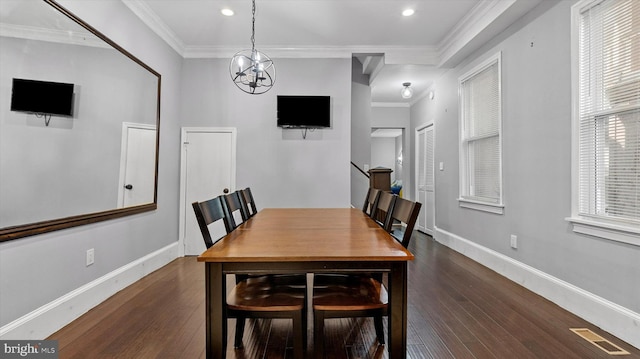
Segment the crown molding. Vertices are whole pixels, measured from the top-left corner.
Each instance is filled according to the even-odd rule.
[[[66,30],[59,30],[12,24],[0,23],[0,37],[7,37],[66,44],[86,46],[112,49],[112,47],[101,39],[88,32],[81,32]]]
[[[439,45],[440,51],[440,64],[446,64],[488,26],[494,21],[505,11],[514,4],[518,0],[493,0],[480,2],[465,16],[443,40]]]
[[[431,65],[436,66],[439,62],[439,48],[432,46],[421,46],[407,47],[389,46],[387,47],[380,47],[379,52],[383,52],[385,56],[385,64],[403,64],[426,65]]]
[[[359,46],[299,46],[265,47],[261,46],[259,50],[267,54],[272,58],[351,58],[354,53],[385,53],[385,64],[409,64],[436,65],[439,61],[437,48],[431,47],[409,47],[387,46]],[[187,46],[181,55],[185,58],[229,58],[242,49],[238,48],[205,46]]]
[[[272,58],[351,58],[352,52],[348,48],[340,47],[307,47],[301,46],[299,47],[259,47],[259,50]],[[230,58],[239,51],[243,50],[243,48],[233,47],[195,46],[187,46],[183,54],[183,58]]]
[[[160,18],[155,12],[151,10],[145,2],[140,0],[120,0],[137,16],[154,32],[176,51],[180,56],[184,57],[185,49],[185,45],[174,32]]]

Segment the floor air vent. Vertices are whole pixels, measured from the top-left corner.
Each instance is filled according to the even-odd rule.
[[[584,328],[570,328],[572,331],[584,339],[593,344],[610,355],[629,355],[630,353],[609,341],[603,338],[599,335],[588,329]]]

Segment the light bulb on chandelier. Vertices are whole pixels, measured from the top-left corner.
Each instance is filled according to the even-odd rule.
[[[252,0],[252,30],[251,41],[252,45],[251,49],[241,50],[234,55],[230,62],[229,69],[231,77],[235,85],[243,91],[250,94],[261,94],[266,92],[271,89],[275,82],[275,67],[272,60],[265,54],[259,51],[255,47],[255,0]]]

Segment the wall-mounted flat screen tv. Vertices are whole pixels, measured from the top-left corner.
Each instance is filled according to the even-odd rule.
[[[277,126],[285,128],[323,128],[330,127],[331,123],[331,111],[330,96],[301,96],[277,95]]]
[[[22,79],[14,78],[13,81],[11,103],[11,111],[16,111],[40,114],[70,117],[73,117],[73,97],[74,85],[69,83],[63,83]]]

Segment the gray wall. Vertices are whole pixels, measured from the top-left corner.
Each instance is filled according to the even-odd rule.
[[[228,59],[185,59],[182,75],[183,83],[181,122],[183,126],[237,127],[237,188],[251,187],[259,207],[346,207],[350,205],[349,198],[350,119],[351,59],[274,59],[277,71],[276,85],[268,92],[257,96],[249,95],[236,88],[230,79],[228,71]],[[332,118],[330,128],[308,131],[305,140],[301,129],[281,129],[276,126],[276,95],[331,95]]]
[[[424,123],[424,119],[433,118],[435,123],[435,163],[445,162],[445,171],[436,171],[436,224],[437,228],[486,247],[636,312],[640,312],[640,247],[573,233],[570,224],[564,219],[571,215],[571,133],[570,10],[573,1],[561,1],[549,9],[550,4],[545,4],[514,25],[490,44],[435,82],[436,98],[432,101],[425,99],[411,111],[412,128]],[[459,207],[457,199],[459,195],[458,146],[458,77],[475,65],[498,51],[502,51],[503,125],[504,216]],[[518,235],[518,250],[510,248],[510,234]]]
[[[361,170],[364,170],[364,165],[370,165],[371,161],[371,111],[371,90],[369,86],[369,75],[362,75],[362,64],[354,57],[352,61],[351,116],[351,161],[357,165]],[[351,205],[359,209],[363,206],[365,197],[369,187],[369,179],[353,166],[351,166],[350,176],[351,178]]]
[[[0,243],[0,325],[4,325],[124,265],[177,241],[178,229],[179,147],[180,127],[178,113],[180,86],[180,72],[182,60],[174,51],[139,21],[123,3],[118,1],[59,1],[63,5],[162,74],[162,92],[158,207],[156,211],[26,238]],[[88,248],[95,248],[95,265],[85,267],[85,253]],[[100,166],[99,160],[94,160],[95,165]]]

